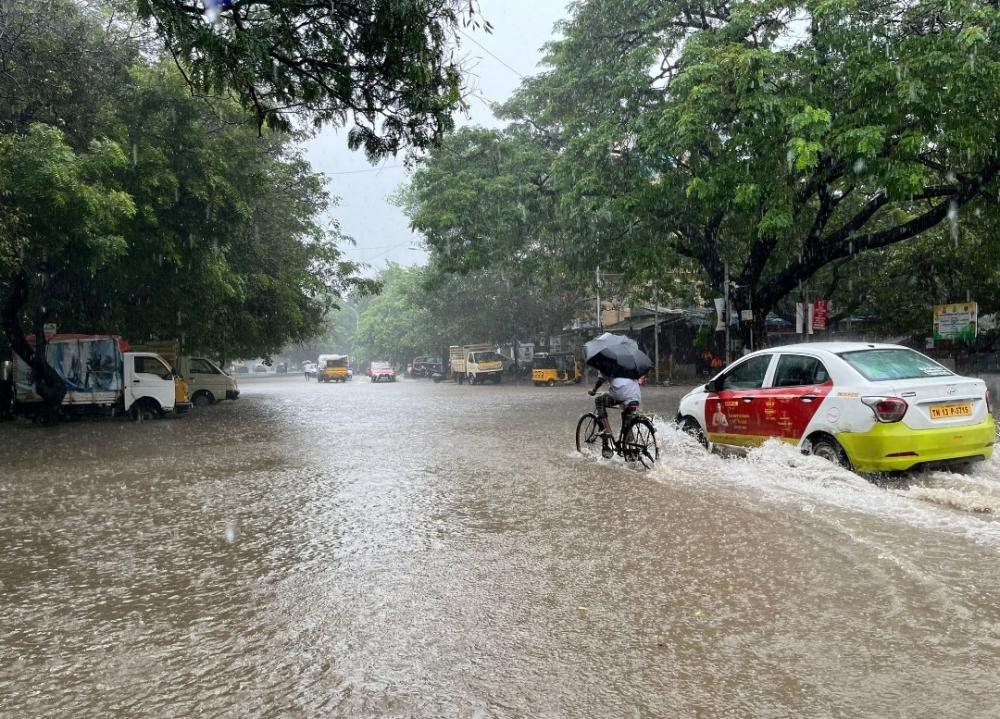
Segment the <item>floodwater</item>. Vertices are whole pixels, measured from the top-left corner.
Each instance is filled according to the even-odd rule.
[[[1000,465],[995,460],[966,475],[938,473],[877,485],[783,446],[766,446],[742,460],[709,455],[661,422],[662,466],[646,474],[614,461],[581,459],[572,448],[575,420],[591,403],[583,388],[473,387],[415,381],[323,385],[295,377],[244,380],[243,399],[198,410],[188,417],[139,425],[113,420],[46,428],[21,423],[0,425],[0,715],[7,717],[248,717],[1000,717]],[[671,417],[680,390],[645,389],[647,408]]]

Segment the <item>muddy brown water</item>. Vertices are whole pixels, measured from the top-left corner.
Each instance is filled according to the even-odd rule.
[[[879,486],[785,447],[767,446],[742,460],[709,455],[664,423],[659,426],[663,463],[654,472],[637,472],[616,461],[581,460],[572,448],[575,419],[591,405],[582,388],[472,387],[416,381],[323,385],[294,377],[244,380],[243,398],[160,423],[84,422],[53,428],[0,424],[0,714],[4,717],[204,716],[475,717],[998,717],[1000,708],[1000,466],[995,460],[966,475],[934,473]],[[646,406],[664,417],[673,415],[681,389],[645,389]]]

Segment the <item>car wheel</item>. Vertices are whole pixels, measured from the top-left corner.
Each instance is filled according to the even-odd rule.
[[[214,397],[209,391],[199,391],[192,399],[193,404],[198,407],[204,407],[214,403]]]
[[[148,401],[142,401],[132,408],[132,419],[137,422],[149,421],[160,418],[160,414],[158,408]]]
[[[708,442],[702,429],[698,422],[693,417],[685,417],[681,424],[682,431],[696,439],[703,447],[708,448]]]
[[[553,379],[549,379],[546,383],[546,386],[551,388],[552,387],[555,385],[555,381]]]
[[[816,456],[827,460],[836,465],[846,469],[850,469],[850,463],[846,453],[836,440],[828,436],[823,436],[815,438],[811,443],[810,453]]]

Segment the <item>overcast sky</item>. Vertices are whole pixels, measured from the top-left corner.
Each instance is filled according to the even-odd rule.
[[[363,152],[350,152],[346,146],[346,129],[327,128],[305,146],[306,156],[316,170],[327,175],[329,192],[341,200],[330,214],[339,220],[343,231],[355,239],[356,245],[343,247],[347,258],[369,264],[375,271],[389,260],[404,264],[424,263],[424,252],[408,249],[420,244],[420,238],[409,230],[407,219],[400,209],[390,203],[387,197],[407,181],[408,174],[400,159],[388,159],[375,168],[368,163]],[[552,38],[553,24],[566,16],[566,0],[479,0],[483,16],[493,25],[490,35],[481,30],[462,29],[460,54],[471,73],[467,83],[477,90],[478,97],[471,98],[469,116],[457,116],[458,125],[500,125],[486,103],[507,99],[520,82],[519,74],[527,76],[536,72],[542,46]]]

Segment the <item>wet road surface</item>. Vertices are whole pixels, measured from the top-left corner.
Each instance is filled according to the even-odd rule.
[[[619,461],[582,460],[572,448],[575,420],[591,403],[583,388],[473,387],[417,381],[323,385],[294,376],[243,381],[243,398],[160,423],[85,422],[53,428],[1,424],[0,489],[0,716],[27,716],[647,717],[997,717],[1000,703],[1000,465],[995,460],[965,476],[940,472],[878,486],[783,446],[768,446],[741,460],[707,455],[688,438],[660,424],[662,466],[649,474],[630,470]],[[645,389],[646,408],[670,418],[681,390]]]

